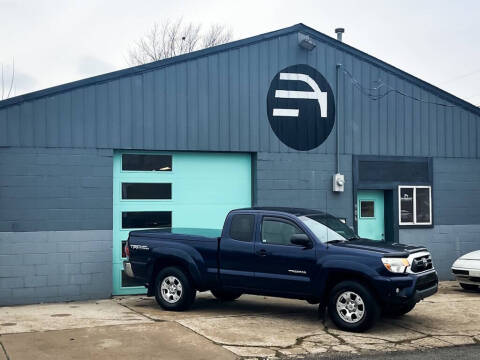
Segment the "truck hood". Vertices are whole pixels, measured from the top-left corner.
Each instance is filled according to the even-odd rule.
[[[334,246],[346,248],[350,248],[369,251],[378,253],[383,255],[387,254],[391,256],[395,256],[398,257],[403,256],[407,256],[413,253],[427,250],[423,247],[402,244],[396,243],[388,243],[384,241],[377,241],[366,239],[356,239],[345,242],[332,244],[328,246]]]

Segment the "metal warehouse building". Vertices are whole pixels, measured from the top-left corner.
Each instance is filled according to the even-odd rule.
[[[442,279],[450,278],[450,266],[456,257],[480,247],[480,109],[394,67],[300,23],[281,30],[184,55],[35,92],[0,102],[0,305],[108,297],[112,294],[140,293],[143,289],[122,274],[122,245],[131,229],[166,226],[220,228],[229,209],[254,205],[293,206],[325,210],[343,219],[363,236],[384,241],[427,245]]]

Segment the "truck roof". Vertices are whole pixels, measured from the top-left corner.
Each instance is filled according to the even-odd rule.
[[[296,216],[301,216],[317,214],[320,215],[328,215],[328,213],[321,211],[313,209],[300,208],[286,207],[251,207],[249,208],[245,208],[233,210],[234,211],[240,210],[259,211],[263,211],[276,212],[287,213]]]

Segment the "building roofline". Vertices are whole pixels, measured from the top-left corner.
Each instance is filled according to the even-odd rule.
[[[278,30],[208,48],[170,58],[99,75],[16,96],[2,101],[0,101],[0,109],[6,107],[72,90],[78,88],[88,86],[122,78],[124,77],[137,75],[157,69],[221,52],[249,45],[273,38],[297,32],[301,32],[306,34],[333,47],[346,52],[371,64],[379,67],[392,74],[403,78],[449,102],[472,112],[477,115],[480,115],[480,108],[458,97],[373,56],[335,39],[301,23]]]
[[[336,48],[346,52],[369,63],[384,69],[387,72],[405,79],[426,90],[436,95],[444,100],[463,108],[476,114],[476,115],[480,115],[480,108],[471,103],[460,98],[440,88],[402,70],[388,63],[358,49],[343,42],[337,40],[312,28],[300,23],[295,26],[302,26],[301,31],[320,41],[322,41]]]
[[[187,61],[252,44],[265,40],[295,32],[299,26],[304,24],[298,24],[293,26],[270,32],[204,49],[198,50],[193,52],[132,67],[111,72],[79,80],[20,95],[0,101],[0,109],[23,102],[49,96],[79,88],[118,79],[125,77],[137,75],[154,70]]]

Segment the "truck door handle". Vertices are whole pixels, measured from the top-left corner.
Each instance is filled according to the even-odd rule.
[[[263,257],[267,255],[267,253],[268,255],[267,250],[263,249],[261,249],[257,251],[256,254]]]

